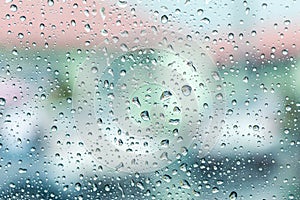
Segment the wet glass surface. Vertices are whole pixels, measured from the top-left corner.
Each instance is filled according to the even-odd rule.
[[[233,0],[187,1],[88,1],[25,1],[5,0],[1,5],[0,96],[0,174],[0,199],[127,199],[209,199],[300,199],[299,169],[300,165],[299,147],[300,143],[299,128],[300,97],[299,40],[300,0],[278,1],[239,1]]]

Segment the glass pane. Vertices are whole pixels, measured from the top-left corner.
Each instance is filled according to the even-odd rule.
[[[300,184],[298,172],[300,165],[299,147],[300,141],[298,120],[300,103],[299,35],[300,1],[295,0],[281,1],[245,1],[225,0],[173,1],[91,0],[73,1],[59,0],[27,1],[5,0],[1,5],[0,96],[0,172],[2,176],[0,183],[0,195],[1,199],[173,199],[300,199]]]

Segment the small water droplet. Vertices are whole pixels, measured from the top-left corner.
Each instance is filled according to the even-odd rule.
[[[248,79],[249,80],[247,76],[246,75],[243,79],[243,82],[248,83]]]
[[[212,189],[212,193],[218,193],[219,191],[220,190],[216,187],[213,187]]]
[[[13,183],[11,183],[10,182],[9,187],[14,188],[17,186]]]
[[[26,20],[26,17],[24,16],[20,16],[20,21],[22,21],[22,22]]]
[[[20,39],[24,38],[24,34],[22,33],[18,33],[18,38]]]
[[[138,97],[133,97],[132,102],[135,106],[136,105],[139,109],[141,106],[141,105]]]
[[[18,172],[21,174],[27,173],[27,169],[23,168],[19,168]]]
[[[184,96],[189,96],[191,94],[191,90],[192,90],[191,86],[187,85],[183,85],[185,86],[182,86],[181,90]]]
[[[161,95],[160,100],[164,101],[168,99],[172,96],[172,93],[169,91],[164,91]]]
[[[162,176],[162,178],[165,182],[169,183],[171,180],[172,179],[171,176],[170,176],[166,174]]]
[[[180,183],[181,187],[185,189],[190,189],[190,183],[186,180],[181,180]]]
[[[18,9],[18,7],[14,4],[13,3],[10,7],[10,9],[12,12],[16,12]]]
[[[169,122],[170,125],[178,125],[180,122],[180,120],[178,119],[170,119]]]
[[[216,80],[220,80],[220,77],[218,72],[214,71],[213,73],[212,71],[212,76],[214,79],[214,80],[218,81]]]
[[[203,14],[203,9],[199,9],[198,8],[197,13],[199,16]]]
[[[13,51],[12,49],[12,54],[16,56],[18,55],[18,52],[15,48]]]
[[[254,125],[253,128],[254,131],[259,131],[260,127],[258,125]]]
[[[88,24],[85,25],[85,30],[86,32],[90,32],[91,30],[90,25]]]
[[[143,120],[148,121],[150,120],[149,112],[147,111],[142,111],[140,115]]]
[[[233,33],[229,33],[228,35],[228,39],[230,39],[230,40],[234,39],[234,34]]]
[[[218,93],[216,96],[217,101],[218,100],[222,100],[223,98],[223,97],[222,93]]]
[[[236,200],[237,198],[237,193],[234,191],[232,191],[229,196],[229,199],[232,200]]]
[[[117,5],[121,8],[125,8],[127,5],[127,1],[123,0],[119,0],[117,3]]]
[[[265,3],[263,3],[262,6],[263,9],[266,9],[267,8],[267,4]]]
[[[166,24],[168,21],[168,17],[165,15],[164,14],[161,18],[161,22],[164,24]]]
[[[5,106],[6,102],[6,99],[1,97],[0,100],[0,106]]]
[[[47,2],[49,6],[53,6],[54,4],[54,0],[48,0]]]
[[[106,192],[110,191],[110,186],[109,185],[105,185],[104,189],[106,190],[104,191],[108,191]]]
[[[106,29],[102,29],[101,32],[102,37],[103,36],[107,36],[108,35],[108,31]]]
[[[161,141],[161,146],[166,148],[169,147],[169,140],[167,139]]]
[[[52,132],[56,132],[57,130],[57,126],[52,126],[51,129]]]
[[[282,51],[283,56],[284,55],[288,55],[288,51],[289,50],[285,49],[283,50]]]
[[[75,185],[75,189],[76,191],[80,191],[81,189],[81,185],[78,181]]]
[[[71,24],[72,26],[76,26],[76,21],[75,20],[71,20]]]
[[[105,12],[105,8],[103,6],[100,10],[100,14],[102,19],[105,20],[106,16]]]
[[[201,22],[203,22],[205,24],[209,24],[210,22],[211,21],[207,18],[203,18],[202,20],[201,18]]]

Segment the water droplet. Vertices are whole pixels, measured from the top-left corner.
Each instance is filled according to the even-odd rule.
[[[92,67],[91,70],[91,72],[95,74],[96,73],[98,72],[98,68],[96,67]]]
[[[90,32],[91,30],[90,25],[88,24],[85,25],[85,30],[86,32]]]
[[[286,25],[288,25],[292,22],[289,20],[285,20],[284,23]]]
[[[75,189],[76,191],[80,191],[81,189],[81,185],[78,181],[75,185]]]
[[[52,133],[53,132],[57,131],[57,126],[52,126],[51,129]]]
[[[215,80],[220,80],[220,77],[218,72],[214,71],[213,73],[212,71],[212,76],[214,79]]]
[[[1,97],[0,100],[0,106],[5,106],[6,102],[6,99]]]
[[[140,115],[143,120],[148,121],[150,120],[149,112],[147,111],[142,111]]]
[[[22,22],[26,20],[26,17],[24,16],[20,16],[20,21],[22,21]]]
[[[191,94],[191,90],[192,90],[191,86],[187,85],[183,85],[185,86],[182,86],[181,90],[184,96],[189,96]]]
[[[161,141],[161,146],[166,148],[169,147],[169,140],[167,139]]]
[[[198,8],[197,13],[199,16],[203,14],[203,9],[199,9]]]
[[[288,55],[288,51],[289,50],[285,49],[283,50],[282,51],[283,56],[284,55]]]
[[[100,10],[100,14],[103,20],[105,20],[106,16],[105,12],[105,8],[103,6]]]
[[[181,187],[185,189],[190,189],[190,183],[186,180],[181,180],[180,183]]]
[[[18,52],[15,48],[13,51],[12,49],[12,54],[16,56],[18,55]]]
[[[258,125],[254,125],[253,128],[254,131],[259,131],[260,127]]]
[[[171,180],[172,179],[171,176],[170,176],[166,174],[162,176],[162,178],[165,182],[169,183]]]
[[[133,104],[140,108],[141,106],[140,102],[138,97],[133,97],[132,102]]]
[[[216,187],[213,187],[212,189],[212,193],[218,193],[219,191],[220,190]]]
[[[180,120],[178,119],[170,119],[169,122],[170,125],[178,125],[180,122]]]
[[[165,15],[164,14],[161,18],[161,22],[164,24],[166,24],[168,21],[168,17]]]
[[[228,35],[228,39],[230,39],[230,40],[234,39],[234,34],[233,33],[229,33]]]
[[[205,24],[209,24],[210,22],[211,21],[207,18],[203,18],[202,20],[201,18],[201,22],[203,22]]]
[[[142,190],[144,190],[144,185],[140,182],[139,182],[135,185]]]
[[[107,36],[108,35],[108,31],[106,29],[102,29],[101,32],[102,37],[103,36]]]
[[[12,12],[16,12],[18,9],[18,7],[14,4],[13,3],[10,7],[10,9]]]
[[[217,101],[218,100],[222,100],[223,98],[223,97],[222,93],[218,93],[216,96]]]
[[[249,80],[247,76],[246,75],[243,79],[243,82],[248,83],[248,79]]]
[[[19,168],[18,172],[21,174],[27,173],[27,169],[23,168]]]
[[[48,0],[47,2],[49,6],[53,6],[54,4],[54,0]]]
[[[232,191],[229,196],[229,199],[232,200],[236,200],[237,198],[237,193],[234,191]]]
[[[172,93],[169,91],[164,91],[161,95],[160,100],[164,101],[168,99],[172,96]]]
[[[106,192],[110,191],[110,186],[109,185],[105,185],[104,189],[106,190],[104,191],[108,191]]]
[[[18,38],[22,39],[23,37],[24,39],[24,34],[22,33],[18,33]]]
[[[45,26],[42,22],[40,25],[40,29],[43,30],[44,30]]]
[[[127,5],[127,1],[123,0],[119,0],[117,3],[117,5],[121,8],[125,8]]]
[[[71,20],[71,24],[72,26],[76,26],[76,21],[75,20]]]
[[[263,9],[266,9],[267,8],[267,4],[265,3],[263,3],[262,6]]]

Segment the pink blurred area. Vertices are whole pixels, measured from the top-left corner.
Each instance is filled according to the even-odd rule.
[[[132,27],[142,21],[147,21],[149,26],[157,24],[157,22],[151,21],[146,12],[140,9],[138,14],[131,10],[132,6],[121,7],[116,5],[116,1],[54,1],[53,5],[47,3],[47,0],[38,0],[36,1],[14,1],[4,4],[0,7],[0,11],[2,15],[0,24],[1,32],[1,45],[8,48],[15,47],[33,48],[33,46],[41,47],[48,46],[62,48],[74,47],[79,48],[86,46],[93,46],[102,42],[106,35],[118,35],[125,30]],[[263,27],[255,27],[257,33],[254,37],[250,34],[254,27],[248,27],[248,30],[243,32],[243,39],[239,38],[240,30],[236,30],[235,36],[232,40],[227,38],[228,30],[220,30],[219,33],[220,38],[215,42],[211,41],[204,42],[204,45],[208,46],[214,60],[219,61],[224,64],[232,62],[241,56],[245,57],[245,52],[249,53],[246,57],[259,61],[269,59],[273,56],[277,58],[300,54],[300,49],[298,45],[300,43],[299,34],[296,22],[289,25],[279,24],[275,29],[273,24],[264,24]],[[11,8],[14,3],[17,7],[17,11]],[[27,19],[23,21],[20,19],[23,15]],[[21,39],[18,35],[21,33],[25,36]],[[108,33],[102,34],[104,28]],[[287,54],[281,53],[286,50]]]
[[[53,46],[65,48],[69,46],[74,46],[79,47],[86,44],[88,40],[91,45],[97,44],[102,39],[101,32],[104,28],[110,33],[116,33],[129,26],[130,22],[120,15],[118,15],[119,9],[117,6],[110,5],[110,1],[101,2],[99,1],[68,1],[64,2],[60,1],[55,1],[53,5],[49,5],[46,1],[36,0],[38,1],[20,1],[5,3],[0,7],[0,13],[2,14],[0,28],[2,29],[1,33],[1,45],[7,47],[15,46],[20,47],[32,47],[34,42],[36,46],[44,47],[46,43]],[[116,26],[116,20],[121,20],[122,24]],[[17,10],[16,11],[10,6],[17,5]],[[129,10],[123,9],[122,13],[130,12]],[[21,32],[25,37],[21,38],[18,36]],[[21,21],[22,16],[26,16],[26,20]],[[85,27],[90,26],[90,31]]]

